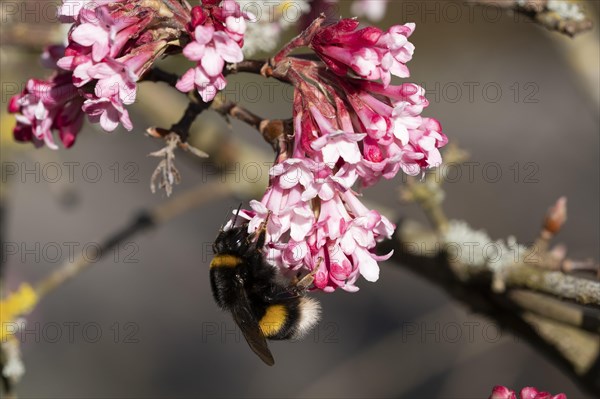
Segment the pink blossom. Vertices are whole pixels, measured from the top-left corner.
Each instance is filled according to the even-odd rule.
[[[321,174],[323,170],[327,170],[331,178],[331,169],[325,165],[320,165],[308,159],[296,159],[292,158],[274,166],[271,171],[272,183],[261,202],[251,200],[252,211],[243,213],[251,215],[248,226],[249,232],[253,232],[268,218],[266,229],[268,243],[266,251],[269,261],[283,270],[295,270],[299,267],[319,264],[320,268],[317,272],[315,286],[329,293],[337,288],[353,292],[357,290],[355,283],[360,274],[369,281],[376,281],[379,275],[378,261],[387,259],[391,254],[381,257],[372,252],[377,242],[384,238],[382,234],[389,238],[393,230],[393,225],[375,211],[370,211],[342,184],[330,184],[331,195],[326,195],[324,200],[316,196],[317,191],[315,175]],[[319,199],[318,219],[314,216],[313,201],[315,197]],[[304,196],[309,191],[314,193],[310,196]]]
[[[243,43],[244,34],[246,30],[246,20],[254,21],[256,17],[250,13],[242,12],[242,11],[238,2],[234,0],[223,0],[218,7],[211,8],[214,23],[218,28],[223,30],[242,47]],[[203,3],[219,3],[211,0],[203,1]]]
[[[107,4],[112,3],[117,3],[125,0],[63,0],[61,6],[58,11],[58,14],[62,22],[74,22],[84,8],[88,10],[93,10],[97,7]]]
[[[520,395],[520,399],[567,399],[566,395],[562,393],[555,395],[553,395],[547,392],[538,391],[535,387],[526,387],[521,390]],[[495,386],[489,399],[517,399],[515,392],[506,387],[502,386]]]
[[[318,196],[321,200],[331,200],[336,192],[350,189],[354,184],[358,178],[357,168],[350,164],[345,164],[338,169],[335,173],[332,166],[323,163],[317,165],[314,174],[314,179],[311,185],[306,188],[302,195],[302,199],[306,201],[314,198]]]
[[[179,80],[176,85],[177,89],[183,92],[188,92],[196,88],[204,102],[212,101],[218,92],[226,87],[227,82],[222,74],[213,77],[207,74],[202,67],[198,65],[194,68],[189,69]]]
[[[409,129],[409,142],[406,152],[407,160],[411,160],[418,164],[422,168],[435,167],[441,165],[442,159],[439,149],[448,143],[447,137],[441,133],[441,126],[439,122],[432,118],[423,118],[420,126],[416,129]]]
[[[382,63],[382,67],[385,72],[381,78],[386,86],[390,83],[390,74],[399,77],[406,77],[410,76],[409,71],[405,64],[411,60],[415,49],[414,45],[408,41],[408,37],[412,34],[415,28],[415,23],[408,23],[404,25],[397,25],[390,28],[388,32],[383,35],[379,40],[378,45],[389,50],[383,57]]]
[[[73,85],[80,88],[82,108],[88,115],[91,123],[100,123],[101,127],[107,131],[114,131],[120,122],[126,129],[131,130],[132,126],[128,113],[124,107],[135,102],[137,91],[137,82],[159,56],[166,50],[169,40],[178,37],[179,33],[176,29],[179,23],[179,31],[185,31],[185,13],[175,14],[167,20],[155,5],[141,0],[128,1],[115,1],[95,0],[89,4],[75,1],[65,1],[61,10],[63,16],[72,17],[75,22],[69,34],[69,42],[63,56],[55,63],[59,68],[71,72]],[[169,5],[177,8],[176,1]]]
[[[195,40],[190,43],[184,48],[183,53],[189,60],[198,62],[210,76],[216,76],[222,73],[226,61],[231,63],[243,61],[243,54],[241,49],[237,43],[233,40],[224,31],[216,32],[213,26],[207,26],[198,26],[195,30]]]
[[[68,47],[66,48],[64,56],[57,61],[57,66],[65,70],[73,72],[73,84],[78,87],[82,87],[91,81],[92,79],[89,75],[88,71],[94,64],[91,55],[91,50],[76,43],[70,43]]]
[[[352,292],[358,290],[356,283],[361,276],[368,281],[377,281],[380,273],[379,262],[389,259],[392,253],[381,255],[376,253],[377,243],[392,236],[396,226],[376,211],[367,208],[352,189],[357,181],[364,186],[375,184],[381,178],[391,179],[401,170],[414,174],[440,164],[441,160],[439,149],[448,142],[437,120],[420,116],[428,104],[423,88],[414,84],[390,85],[386,74],[408,75],[402,69],[412,55],[413,46],[406,40],[414,28],[411,24],[394,27],[385,33],[373,28],[356,31],[356,21],[343,20],[333,28],[324,28],[310,44],[330,68],[331,72],[324,70],[319,62],[287,58],[288,76],[296,89],[294,97],[294,133],[292,147],[278,157],[278,161],[271,170],[270,186],[262,200],[251,202],[252,215],[247,231],[254,232],[268,217],[266,253],[270,262],[284,273],[301,269],[314,271],[314,287],[327,293],[340,289]],[[360,77],[347,76],[349,67]]]
[[[394,26],[385,33],[376,27],[368,27],[358,30],[359,22],[354,19],[342,19],[338,23],[325,27],[316,34],[312,40],[311,46],[331,70],[338,75],[345,76],[350,69],[360,77],[369,80],[381,80],[386,87],[390,84],[391,76],[408,77],[409,71],[405,64],[413,57],[414,45],[407,40],[416,27],[412,23]]]
[[[69,36],[71,40],[79,45],[91,48],[92,61],[99,62],[110,53],[110,45],[114,40],[116,33],[116,28],[115,21],[111,18],[109,13],[103,6],[95,10],[83,9],[80,12],[81,24],[75,25]]]
[[[313,189],[315,177],[313,172],[317,170],[318,165],[313,161],[309,159],[305,159],[291,158],[284,161],[273,166],[270,171],[270,175],[278,178],[279,185],[284,189],[290,189],[299,184],[306,190]]]
[[[131,104],[135,101],[136,91],[135,76],[132,76],[126,68],[115,62],[97,64],[91,67],[88,72],[89,76],[97,80],[95,87],[95,95],[99,98],[109,98],[114,96],[118,97],[121,103],[126,104]]]
[[[326,164],[335,165],[340,158],[351,164],[355,164],[359,162],[361,158],[358,142],[364,138],[367,134],[357,134],[339,131],[331,132],[314,141],[312,144],[313,149],[322,152],[323,159]]]
[[[225,64],[239,62],[243,60],[242,46],[245,29],[245,20],[247,16],[241,13],[239,6],[235,1],[226,0],[216,7],[216,1],[204,1],[205,8],[193,7],[192,12],[192,21],[190,27],[193,27],[193,40],[184,48],[183,53],[187,59],[196,62],[196,66],[190,69],[181,77],[176,86],[179,91],[187,92],[196,88],[204,101],[208,102],[213,100],[217,92],[225,88],[227,82],[222,72]]]
[[[560,393],[556,395],[553,395],[547,392],[539,391],[533,387],[526,387],[521,390],[520,394],[522,399],[568,399],[564,393]]]
[[[101,126],[105,131],[110,132],[114,131],[120,123],[128,130],[131,131],[133,127],[127,111],[124,107],[119,97],[115,95],[110,97],[95,97],[91,94],[88,99],[83,103],[82,110],[88,114],[89,120],[93,123],[100,123]]]
[[[13,132],[16,140],[21,141],[31,141],[37,145],[46,144],[49,148],[58,149],[54,139],[53,131],[57,130],[64,146],[68,148],[73,145],[76,136],[81,128],[82,120],[81,106],[82,102],[76,87],[72,86],[70,74],[55,74],[51,79],[47,80],[30,79],[22,93],[11,98],[8,109],[11,113],[16,114],[17,124]]]
[[[517,399],[516,396],[515,392],[503,386],[495,386],[490,397],[490,399]]]

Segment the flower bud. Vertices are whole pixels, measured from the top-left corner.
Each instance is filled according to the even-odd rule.
[[[544,225],[544,229],[548,231],[553,234],[557,234],[567,219],[567,206],[566,208],[567,200],[565,196],[559,198],[555,204],[555,205],[549,208],[545,218]]]
[[[207,18],[207,15],[203,8],[199,6],[197,6],[192,8],[191,12],[191,16],[190,31],[193,31],[196,27],[205,23]]]

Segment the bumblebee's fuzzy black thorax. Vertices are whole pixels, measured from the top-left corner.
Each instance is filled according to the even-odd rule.
[[[221,230],[215,241],[213,248],[215,255],[210,265],[210,277],[213,294],[216,302],[222,309],[230,311],[252,349],[265,363],[272,365],[274,361],[266,343],[266,339],[284,339],[297,338],[314,326],[318,320],[320,310],[318,302],[304,297],[304,289],[299,290],[293,285],[286,285],[278,281],[276,269],[266,262],[263,252],[265,237],[264,230],[259,229],[257,233],[248,234],[248,223],[239,226],[235,226],[225,230]]]

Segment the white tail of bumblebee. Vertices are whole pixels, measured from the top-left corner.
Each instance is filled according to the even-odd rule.
[[[321,307],[318,301],[314,299],[306,297],[302,297],[300,301],[299,312],[299,321],[294,332],[292,336],[293,339],[300,339],[305,335],[317,324],[320,319],[321,311]]]

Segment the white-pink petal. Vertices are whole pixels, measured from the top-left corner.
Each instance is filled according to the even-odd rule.
[[[200,25],[195,28],[195,42],[202,45],[204,44],[208,44],[213,38],[213,36],[215,32],[214,27],[211,25]]]
[[[195,68],[191,68],[180,78],[176,84],[176,88],[180,91],[186,93],[194,89],[195,85],[194,83],[195,81]]]
[[[188,59],[192,61],[200,61],[204,55],[207,46],[194,41],[189,43],[183,50],[183,55]]]
[[[229,37],[226,33],[222,32],[217,32],[214,36],[213,42],[218,53],[224,60],[230,63],[241,62],[243,59],[243,53],[241,49],[237,43]]]
[[[203,57],[200,62],[206,74],[212,77],[215,77],[221,74],[223,70],[225,64],[223,59],[213,46],[207,46]]]
[[[353,258],[356,264],[357,263],[359,267],[360,273],[367,281],[374,282],[379,279],[379,267],[377,263],[369,251],[359,247],[358,246],[353,255]]]

